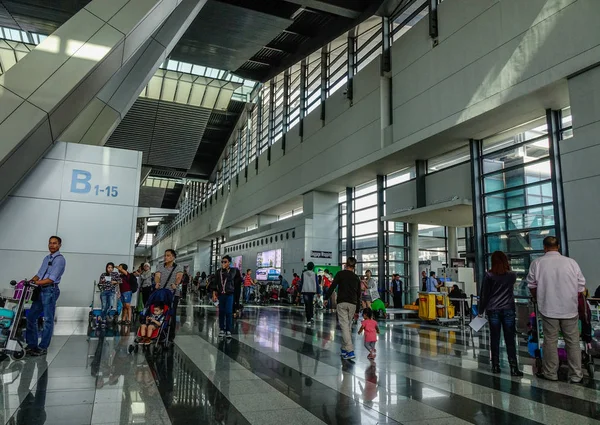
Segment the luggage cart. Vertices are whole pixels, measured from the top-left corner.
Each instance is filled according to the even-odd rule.
[[[36,284],[31,281],[24,280],[18,283],[14,280],[9,283],[15,288],[12,297],[5,298],[5,303],[4,307],[0,309],[0,353],[10,355],[15,360],[20,360],[25,356],[25,352],[21,338],[20,331],[20,324],[22,317],[24,317],[25,304],[30,301]]]
[[[97,326],[101,316],[101,309],[100,294],[101,292],[96,281],[94,279],[93,285],[92,298],[92,302],[90,306],[89,319],[89,326],[93,327]],[[113,294],[113,300],[107,316],[107,324],[117,325],[118,320],[121,312],[119,298],[118,286]]]
[[[537,336],[537,349],[534,345],[529,347],[534,353],[536,370],[541,372],[543,361],[543,353],[542,348],[544,339],[542,321],[538,309],[538,304],[532,297],[533,308],[534,306],[535,322],[534,336]],[[591,348],[589,343],[582,341],[581,336],[580,335],[580,346],[582,358],[582,367],[587,371],[590,378],[594,380],[595,370],[594,359],[590,352]],[[561,358],[560,350],[565,350],[565,341],[559,336],[558,342],[559,358],[559,367],[565,363],[564,358]],[[588,308],[589,308],[587,301],[583,304]]]

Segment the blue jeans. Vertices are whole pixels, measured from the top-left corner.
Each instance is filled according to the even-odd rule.
[[[105,321],[108,313],[113,303],[115,293],[111,290],[107,291],[102,291],[100,295],[101,303],[102,307],[101,314],[101,318]]]
[[[220,294],[219,297],[219,325],[220,329],[227,332],[231,332],[233,327],[233,304],[234,298],[233,294]]]
[[[252,287],[251,286],[247,286],[245,287],[244,288],[244,301],[247,305],[249,303],[250,295],[252,291]]]
[[[26,340],[28,347],[33,348],[38,347],[42,349],[47,349],[50,344],[53,332],[56,302],[60,294],[58,287],[55,288],[54,285],[48,285],[41,288],[39,299],[33,302],[27,316],[27,321]],[[38,346],[38,318],[43,312],[44,322],[41,341]]]
[[[500,333],[502,328],[504,334],[504,338],[507,350],[508,358],[510,364],[516,364],[517,360],[516,347],[516,313],[514,309],[506,309],[502,310],[493,310],[487,311],[487,314],[490,327],[492,363],[496,365],[499,364]]]

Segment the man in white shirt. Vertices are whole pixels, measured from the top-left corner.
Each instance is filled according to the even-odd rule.
[[[538,372],[537,377],[553,381],[559,380],[557,375],[559,364],[557,346],[559,330],[563,332],[567,352],[569,369],[569,378],[571,383],[581,383],[583,376],[581,365],[582,357],[580,351],[578,321],[578,295],[585,290],[585,279],[576,261],[570,258],[562,256],[559,252],[559,240],[553,236],[548,236],[543,240],[545,255],[532,261],[526,281],[533,297],[537,299],[539,312],[542,319],[544,336],[543,359],[543,372]]]

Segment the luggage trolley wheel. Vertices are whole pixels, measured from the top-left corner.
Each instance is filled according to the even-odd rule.
[[[25,357],[25,350],[23,350],[22,348],[18,351],[16,351],[12,352],[11,356],[13,359],[14,360],[19,360]]]

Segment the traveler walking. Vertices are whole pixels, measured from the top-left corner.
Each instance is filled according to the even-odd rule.
[[[49,254],[43,260],[40,268],[37,273],[32,279],[37,285],[32,296],[33,301],[27,316],[27,323],[26,338],[27,344],[26,353],[32,356],[42,356],[47,354],[47,349],[50,344],[53,332],[56,302],[60,294],[59,286],[61,279],[66,267],[66,260],[60,252],[62,241],[60,237],[56,236],[50,236],[48,246]],[[38,342],[38,319],[43,312],[44,321],[41,342]]]
[[[244,300],[245,304],[249,304],[250,300],[250,296],[252,292],[252,288],[254,287],[255,282],[252,278],[252,271],[251,269],[247,269],[244,279]]]
[[[543,241],[545,255],[534,260],[531,264],[527,278],[528,286],[533,296],[537,301],[542,320],[544,337],[543,352],[543,371],[536,374],[540,378],[557,382],[559,362],[557,347],[559,331],[562,332],[565,341],[569,370],[569,379],[571,383],[579,383],[584,379],[581,366],[582,360],[579,342],[578,315],[578,299],[585,290],[585,279],[576,261],[560,254],[558,238],[549,235]]]
[[[314,323],[314,298],[315,294],[321,294],[321,291],[318,277],[314,271],[314,263],[310,261],[307,265],[307,269],[303,271],[299,286],[299,289],[303,296],[305,308],[306,324],[309,326]]]
[[[515,302],[513,293],[516,280],[516,273],[512,272],[506,255],[500,251],[495,251],[491,257],[491,269],[486,273],[482,287],[481,297],[479,302],[480,316],[487,312],[490,328],[491,339],[492,373],[501,373],[499,359],[500,337],[501,328],[503,332],[512,376],[524,376],[518,367],[516,344],[516,319]]]
[[[361,297],[361,283],[359,277],[355,274],[356,260],[354,257],[348,257],[343,270],[337,273],[330,288],[325,297],[326,301],[330,298],[335,290],[338,289],[337,302],[337,313],[338,319],[342,332],[343,343],[342,344],[341,355],[343,359],[348,360],[355,358],[354,349],[351,332],[352,321],[358,319],[358,312],[360,307]]]
[[[149,263],[144,263],[141,271],[139,275],[140,281],[140,292],[142,299],[144,306],[149,298],[152,292],[153,283],[152,278],[151,268]]]
[[[170,321],[170,326],[169,339],[173,340],[175,336],[177,312],[178,303],[181,296],[181,291],[180,284],[183,277],[184,270],[183,266],[179,265],[175,262],[177,255],[173,249],[168,249],[164,251],[163,263],[158,265],[155,274],[155,289],[161,289],[165,288],[170,290],[174,295],[172,306],[172,321]]]
[[[233,322],[234,294],[236,285],[241,287],[241,275],[239,270],[231,266],[231,257],[227,255],[222,257],[221,266],[221,270],[217,272],[215,277],[217,290],[213,294],[213,301],[216,302],[218,296],[219,322],[220,331],[218,337],[232,338]]]
[[[131,325],[132,315],[131,303],[133,294],[131,284],[131,279],[137,279],[134,275],[128,272],[128,265],[121,263],[117,268],[120,274],[120,281],[119,286],[121,297],[121,301],[123,306],[122,311],[122,317],[121,324],[126,325]]]

